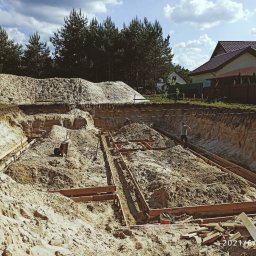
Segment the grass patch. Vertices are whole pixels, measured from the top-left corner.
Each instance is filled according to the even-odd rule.
[[[178,100],[176,103],[174,99],[169,99],[164,96],[166,95],[162,95],[161,94],[157,95],[145,96],[146,99],[151,100],[149,101],[153,103],[164,104],[168,103],[171,104],[177,103],[182,104],[188,104],[192,105],[209,107],[224,108],[232,109],[251,110],[256,111],[256,105],[243,104],[235,103],[228,103],[220,101],[211,102],[207,102],[198,100],[190,99]]]

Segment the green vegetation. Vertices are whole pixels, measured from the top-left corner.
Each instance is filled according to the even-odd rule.
[[[3,72],[14,74],[19,74],[19,70],[21,62],[22,50],[22,46],[9,39],[7,33],[0,25],[0,65],[3,66]],[[1,66],[0,71],[2,68]]]
[[[188,104],[198,106],[212,107],[221,108],[236,109],[247,110],[251,110],[256,111],[256,105],[250,105],[234,103],[228,103],[220,101],[210,102],[200,101],[199,99],[195,100],[191,99],[178,100],[177,102],[173,99],[169,99],[163,94],[158,94],[156,95],[146,96],[145,98],[149,100],[153,103],[165,104],[167,103],[172,104],[177,103],[182,104]]]
[[[49,74],[51,65],[50,51],[48,46],[47,48],[47,44],[40,41],[40,34],[36,33],[31,36],[30,35],[29,41],[24,52],[22,60],[22,66],[24,74],[28,76],[41,78],[45,77]]]
[[[138,90],[143,91],[154,91],[155,83],[161,78],[166,79],[172,70],[180,71],[185,77],[189,72],[180,66],[172,64],[173,55],[170,45],[170,36],[164,36],[161,25],[158,21],[151,22],[145,18],[141,20],[137,18],[132,19],[128,24],[124,24],[120,30],[109,17],[100,22],[95,18],[90,20],[80,11],[72,10],[69,15],[64,19],[64,23],[50,38],[53,48],[52,55],[46,43],[41,41],[38,33],[32,34],[25,48],[9,39],[6,31],[0,27],[0,70],[5,73],[25,75],[37,78],[52,77],[77,77],[86,79],[93,82],[108,81],[123,81]]]

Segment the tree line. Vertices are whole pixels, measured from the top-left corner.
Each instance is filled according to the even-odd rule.
[[[54,77],[77,77],[86,79],[95,82],[115,80],[121,80],[136,88],[152,89],[159,78],[166,78],[170,72],[176,70],[182,75],[188,77],[188,71],[180,66],[172,64],[173,54],[170,45],[170,36],[164,37],[161,25],[158,21],[150,22],[145,17],[142,21],[135,17],[128,25],[124,24],[122,29],[118,29],[113,21],[109,17],[101,23],[95,18],[90,21],[82,14],[81,10],[72,10],[69,15],[64,20],[64,25],[54,33],[50,40],[53,46],[53,50],[52,54],[46,43],[41,41],[40,35],[37,32],[30,36],[28,43],[24,47],[9,39],[6,31],[0,27],[0,64],[2,64],[2,72],[39,78]]]

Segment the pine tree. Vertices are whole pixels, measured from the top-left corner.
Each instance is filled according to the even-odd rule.
[[[102,44],[103,34],[103,29],[102,24],[99,23],[96,18],[93,18],[90,23],[89,26],[89,31],[87,41],[88,48],[89,50],[87,55],[89,64],[89,68],[90,72],[89,71],[88,78],[92,81],[93,81],[97,82],[102,81],[102,70],[104,66],[103,63],[104,59],[103,54]]]
[[[87,43],[88,31],[88,18],[84,17],[81,11],[77,11],[73,9],[70,14],[69,17],[64,19],[64,26],[53,35],[50,39],[55,48],[55,57],[56,65],[59,67],[61,75],[69,77],[79,77],[86,78],[89,69],[90,63],[87,56],[89,51]]]
[[[103,22],[102,44],[101,48],[102,50],[102,56],[105,66],[104,64],[103,69],[102,71],[104,75],[103,78],[105,80],[113,80],[115,76],[115,65],[117,60],[118,46],[118,40],[119,32],[115,25],[112,21],[110,17],[106,17],[108,18]]]
[[[48,76],[50,72],[51,64],[50,51],[48,46],[47,48],[47,44],[40,41],[40,35],[37,33],[35,33],[31,36],[30,36],[28,44],[27,43],[26,48],[24,51],[23,61],[23,65],[24,73],[29,76],[39,78],[43,78]]]
[[[22,52],[22,46],[9,39],[7,33],[0,25],[0,65],[3,73],[19,74]]]
[[[153,24],[146,19],[145,17],[143,21],[134,18],[127,28],[126,26],[121,30],[124,49],[124,58],[123,62],[125,71],[123,74],[126,82],[138,89],[140,87],[144,87],[144,90],[148,89],[151,90],[153,89],[157,80],[161,77],[166,77],[170,71],[173,55],[169,43],[169,36],[164,39],[161,25],[157,21]]]

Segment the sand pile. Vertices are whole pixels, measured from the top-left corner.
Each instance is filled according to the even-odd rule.
[[[144,99],[143,96],[138,93],[125,83],[119,81],[117,82],[110,82],[94,83],[78,78],[60,78],[40,79],[36,79],[28,77],[0,74],[0,101],[3,103],[28,104],[53,102],[70,103],[72,104],[77,103],[134,103],[134,97]],[[139,103],[138,99],[135,103]]]
[[[245,180],[234,175],[225,173],[216,167],[210,166],[202,160],[194,155],[189,151],[178,145],[167,150],[161,151],[139,151],[131,154],[127,163],[131,168],[151,208],[166,207],[177,207],[201,205],[212,204],[240,202],[247,201],[256,201],[256,189],[248,184]]]
[[[97,186],[106,185],[107,182],[105,166],[102,152],[99,149],[96,161],[93,161],[96,151],[98,139],[96,130],[81,129],[79,130],[70,130],[60,126],[53,126],[49,137],[37,142],[34,147],[30,149],[17,161],[10,166],[6,171],[7,174],[20,183],[33,184],[38,187],[47,188],[49,189],[69,187],[76,187]],[[54,148],[60,147],[60,143],[65,140],[68,135],[69,139],[69,147],[67,157],[57,157],[53,155]]]

